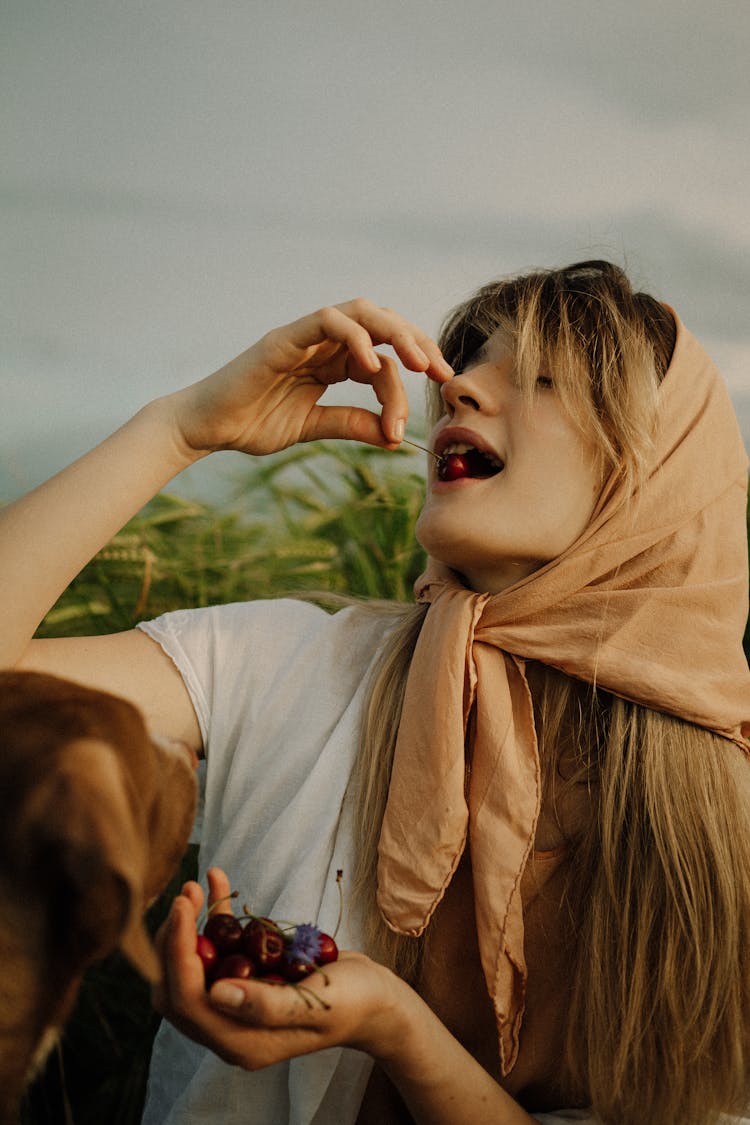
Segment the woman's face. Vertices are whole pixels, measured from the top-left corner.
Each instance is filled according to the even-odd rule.
[[[590,520],[602,484],[593,443],[589,444],[560,405],[552,380],[541,377],[531,405],[516,381],[514,360],[499,332],[494,333],[462,372],[441,388],[446,412],[432,433],[432,449],[443,454],[477,448],[503,467],[468,458],[473,471],[483,474],[442,481],[431,468],[426,501],[416,526],[417,538],[429,554],[459,572],[475,591],[498,593],[561,554],[580,535]]]

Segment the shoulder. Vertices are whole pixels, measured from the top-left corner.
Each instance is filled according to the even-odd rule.
[[[332,614],[314,604],[298,599],[286,598],[235,603],[168,613],[138,626],[162,646],[182,669],[189,664],[200,671],[201,678],[208,678],[212,669],[221,669],[222,676],[231,675],[232,668],[244,680],[264,681],[288,668],[308,667],[322,673],[341,667],[358,675],[369,665],[390,629],[392,618],[364,604],[351,604]]]

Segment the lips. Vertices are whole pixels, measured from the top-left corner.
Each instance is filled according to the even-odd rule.
[[[461,427],[447,427],[437,437],[435,443],[435,451],[440,454],[441,460],[438,469],[439,480],[454,480],[460,478],[487,478],[497,475],[504,467],[504,461],[498,454],[480,435]]]

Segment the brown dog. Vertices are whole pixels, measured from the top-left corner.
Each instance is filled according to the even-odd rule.
[[[137,709],[122,699],[54,677],[32,672],[0,672],[0,1089],[0,1124],[14,1123],[26,1083],[46,1055],[73,1006],[83,972],[93,962],[118,948],[149,981],[159,977],[159,964],[143,923],[143,911],[167,882],[186,849],[195,809],[196,781],[189,749],[152,740]]]

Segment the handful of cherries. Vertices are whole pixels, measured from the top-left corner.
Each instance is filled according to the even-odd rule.
[[[210,913],[197,940],[197,952],[203,964],[207,989],[217,980],[225,978],[243,979],[258,978],[270,983],[297,984],[324,966],[338,960],[338,949],[334,938],[311,923],[283,924],[266,917],[255,916],[245,908],[245,916],[241,919],[230,913]],[[341,871],[336,877],[340,888]]]

